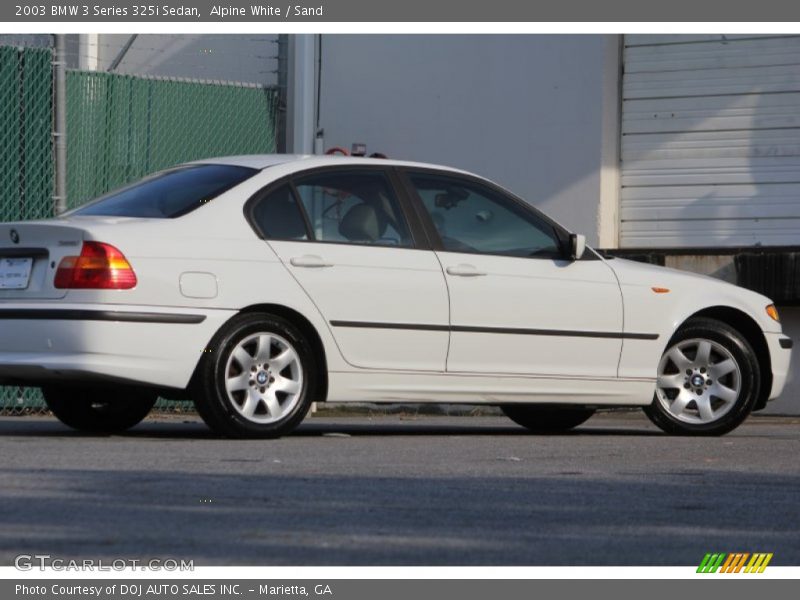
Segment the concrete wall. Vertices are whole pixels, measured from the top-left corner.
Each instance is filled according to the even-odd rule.
[[[53,36],[49,34],[0,34],[0,45],[8,45],[26,47],[40,47],[45,48],[53,46]]]
[[[321,40],[320,125],[325,131],[325,148],[365,142],[369,152],[380,151],[392,157],[438,163],[467,169],[496,180],[572,229],[587,234],[591,244],[598,244],[601,188],[616,196],[618,187],[603,182],[603,162],[615,161],[618,132],[613,116],[617,114],[618,36],[585,35],[529,36],[482,36],[460,35],[415,36],[323,35]]]
[[[270,34],[222,35],[178,35],[144,34],[138,36],[115,71],[122,73],[256,83],[273,85],[277,83],[278,54],[277,35]],[[96,42],[96,50],[88,50],[89,54],[97,54],[97,70],[106,70],[131,36],[120,34],[100,34]],[[84,44],[91,44],[92,40],[84,39]],[[81,54],[86,54],[87,50],[83,49]]]

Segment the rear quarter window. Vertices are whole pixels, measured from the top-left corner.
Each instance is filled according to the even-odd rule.
[[[259,170],[241,166],[209,164],[181,167],[157,173],[123,188],[111,192],[67,214],[74,216],[109,216],[166,219],[176,218],[189,213],[209,202],[218,196],[256,174]]]
[[[265,238],[277,240],[308,240],[308,234],[305,220],[289,186],[285,184],[258,200],[252,210],[252,220]]]

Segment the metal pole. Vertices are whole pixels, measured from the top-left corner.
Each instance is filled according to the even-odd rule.
[[[286,153],[288,136],[287,129],[287,110],[288,102],[287,98],[288,86],[288,56],[289,34],[280,34],[278,37],[278,61],[277,74],[278,96],[278,107],[276,133],[276,149],[278,153]]]
[[[316,36],[309,34],[297,34],[290,37],[288,57],[287,130],[288,136],[287,151],[297,154],[312,154],[315,135],[315,83]]]
[[[54,93],[54,129],[53,133],[55,160],[55,172],[54,209],[57,216],[67,210],[66,170],[67,166],[66,129],[66,35],[55,35],[54,76],[55,80]]]

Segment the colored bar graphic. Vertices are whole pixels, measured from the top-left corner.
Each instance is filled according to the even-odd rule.
[[[703,573],[705,572],[705,568],[710,559],[711,555],[711,554],[707,553],[702,560],[696,571],[698,573]]]
[[[743,553],[740,559],[736,565],[735,566],[735,570],[734,568],[733,572],[739,573],[743,567],[747,559],[750,555],[749,553]]]
[[[727,553],[716,553],[712,554],[706,554],[697,570],[698,573],[715,573],[720,566],[727,557]]]
[[[698,573],[725,573],[729,574],[742,572],[747,573],[763,573],[773,557],[773,553],[706,553],[696,571]]]
[[[773,555],[772,553],[754,553],[751,559],[744,571],[746,573],[763,573],[770,561]]]
[[[728,554],[727,558],[723,564],[720,572],[723,573],[732,572],[733,565],[738,559],[740,555],[731,553],[732,554]]]
[[[773,557],[773,553],[768,553],[758,572],[762,574]]]

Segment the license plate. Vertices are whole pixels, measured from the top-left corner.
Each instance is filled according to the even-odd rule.
[[[0,258],[0,289],[26,289],[29,282],[33,260],[32,258]]]

